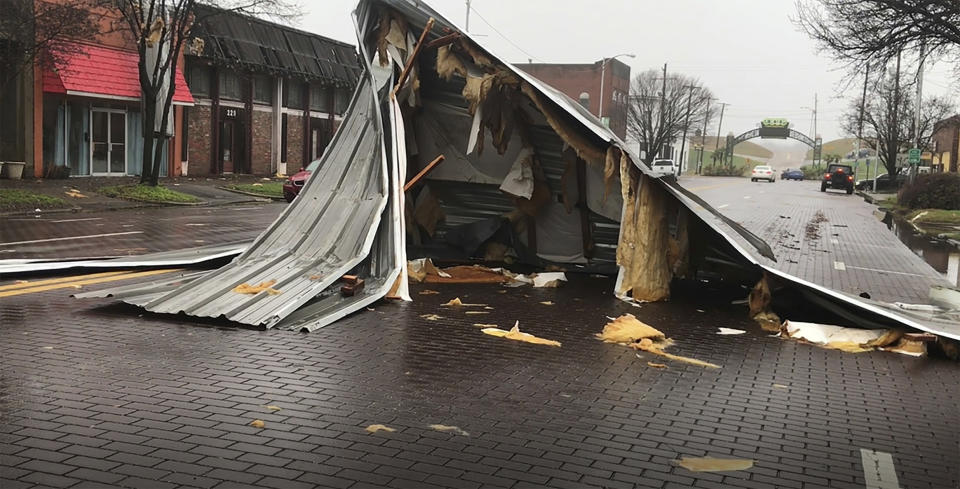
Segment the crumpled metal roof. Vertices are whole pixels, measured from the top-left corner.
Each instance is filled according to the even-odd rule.
[[[382,96],[392,77],[372,63],[373,56],[363,52],[368,72],[362,79],[344,123],[324,158],[323,175],[312,178],[299,197],[254,243],[252,247],[226,267],[206,275],[178,277],[177,282],[190,281],[187,285],[154,284],[152,288],[123,287],[99,292],[100,296],[112,293],[157,312],[186,312],[193,315],[223,316],[245,323],[312,329],[324,325],[385,295],[406,263],[402,220],[403,198],[401,178],[406,174],[405,130],[396,100]],[[923,317],[819,286],[776,270],[766,261],[774,258],[768,244],[670,180],[655,180],[713,231],[738,264],[772,273],[810,297],[840,307],[860,318],[903,325],[960,340],[960,326],[933,318]],[[413,28],[420,29],[433,16],[441,29],[463,32],[419,0],[360,0],[355,16],[361,41],[373,30],[372,6],[387,5],[406,16]],[[569,98],[489,53],[573,118],[594,137],[630,153],[623,142]],[[344,297],[330,284],[353,267],[371,286],[358,297]],[[236,285],[274,279],[281,294],[273,296],[263,293],[245,299],[230,292]],[[366,193],[359,200],[351,192],[333,192],[343,188]],[[650,176],[649,170],[630,154],[638,169]],[[308,277],[312,273],[321,273],[324,278],[315,282]],[[405,281],[400,281],[398,295],[405,296]],[[354,207],[363,212],[357,217],[350,214]]]

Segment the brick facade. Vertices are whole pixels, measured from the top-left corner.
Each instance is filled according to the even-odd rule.
[[[273,123],[273,113],[261,110],[254,110],[252,115],[253,125],[252,130],[251,167],[251,172],[256,175],[269,175],[273,173],[271,161],[271,154],[272,136],[274,128]]]
[[[210,173],[211,161],[210,163],[212,134],[211,127],[211,106],[197,105],[188,109],[187,125],[188,129],[188,169],[187,173],[189,176],[206,175]]]
[[[602,62],[587,64],[517,64],[516,66],[564,93],[576,101],[580,101],[580,96],[585,93],[589,97],[588,110],[598,116],[600,108],[600,94],[601,78],[603,82],[603,117],[610,117],[609,128],[621,138],[625,138],[626,134],[628,96],[630,89],[630,67],[618,60],[608,60],[604,71]]]
[[[308,162],[304,162],[304,136],[303,132],[304,126],[304,116],[291,113],[287,115],[287,150],[286,154],[287,172],[289,174],[293,173]]]
[[[953,116],[953,117],[937,122],[932,139],[932,143],[934,147],[934,164],[938,166],[940,171],[953,172],[958,172],[958,152],[960,152],[960,116]]]

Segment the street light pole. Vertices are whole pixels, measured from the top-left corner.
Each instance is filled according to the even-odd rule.
[[[687,85],[683,87],[689,89],[688,96],[688,101],[684,124],[683,133],[681,141],[681,150],[679,156],[679,163],[677,169],[677,176],[681,176],[684,163],[684,152],[687,132],[688,128],[691,109],[692,96],[693,90],[696,86],[694,85]]]
[[[635,58],[635,54],[623,53],[607,58],[603,58],[601,62],[601,75],[600,88],[598,117],[602,124],[603,116],[604,89],[605,87],[605,70],[608,62],[617,58],[617,57],[624,56],[631,58]]]
[[[722,125],[722,121],[725,108],[728,103],[721,103],[721,112],[719,121],[718,126],[718,130],[717,137],[714,154],[718,151]]]
[[[466,0],[466,12],[465,27],[465,31],[469,34],[470,28],[469,30],[470,18],[471,4],[471,0]]]
[[[699,174],[702,172],[702,168],[703,158],[705,147],[705,140],[708,120],[710,116],[710,102],[713,100],[712,97],[707,98],[707,102],[706,109],[704,113],[704,119],[703,128],[701,132],[701,141],[700,150],[697,168],[696,173]]]

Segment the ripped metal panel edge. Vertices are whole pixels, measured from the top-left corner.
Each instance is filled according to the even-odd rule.
[[[244,241],[219,245],[215,245],[134,256],[91,259],[69,260],[46,259],[32,260],[0,260],[0,275],[7,274],[29,273],[76,269],[129,268],[161,267],[195,265],[224,258],[234,257],[241,254],[249,247],[251,242]]]

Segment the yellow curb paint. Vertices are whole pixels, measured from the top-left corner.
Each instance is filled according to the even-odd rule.
[[[155,270],[133,273],[129,273],[90,279],[49,285],[9,291],[0,292],[0,297],[6,297],[47,291],[66,288],[76,288],[79,286],[144,277],[163,274],[179,271],[182,269],[166,269],[162,270]]]

